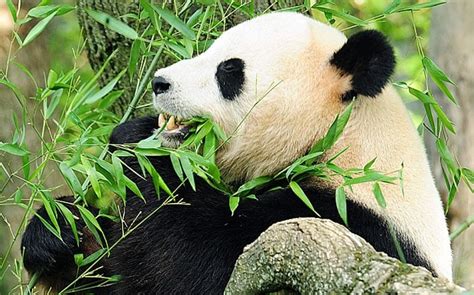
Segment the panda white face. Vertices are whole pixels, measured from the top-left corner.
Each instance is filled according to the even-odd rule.
[[[294,13],[273,13],[245,22],[222,34],[206,52],[192,59],[182,61],[157,71],[153,80],[154,104],[158,111],[164,114],[161,120],[162,124],[169,114],[175,117],[170,119],[175,122],[195,116],[209,116],[220,125],[228,135],[233,134],[238,137],[248,133],[262,141],[269,128],[289,129],[286,117],[298,109],[302,110],[318,102],[310,85],[316,86],[323,75],[323,65],[327,63],[335,50],[342,46],[346,39],[340,32],[328,26],[316,22],[304,16]],[[187,131],[185,125],[171,124],[169,130],[162,133],[166,144],[175,146]],[[247,129],[251,124],[253,129],[259,124],[264,129],[251,131]],[[311,96],[311,102],[304,99]],[[268,126],[265,121],[273,121]]]

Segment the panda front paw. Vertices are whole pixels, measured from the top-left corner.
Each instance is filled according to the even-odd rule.
[[[21,245],[23,252],[23,262],[26,269],[31,273],[54,274],[61,271],[66,266],[75,266],[74,254],[80,251],[71,228],[61,215],[57,218],[61,231],[62,241],[49,230],[44,225],[38,217],[34,216],[28,225],[23,236]],[[49,220],[46,210],[42,207],[36,213],[46,220]],[[78,221],[78,231],[82,231],[82,224]]]

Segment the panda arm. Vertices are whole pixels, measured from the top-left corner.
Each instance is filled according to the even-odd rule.
[[[31,274],[35,273],[40,275],[40,284],[50,287],[54,290],[60,290],[70,283],[77,276],[78,268],[75,263],[73,255],[81,253],[86,257],[100,248],[92,234],[87,228],[83,220],[81,219],[76,220],[75,223],[79,237],[79,245],[77,242],[69,224],[61,213],[58,215],[57,220],[61,234],[61,240],[45,227],[40,217],[50,223],[50,219],[44,207],[41,207],[31,219],[23,235],[21,243],[21,248],[23,252],[23,263],[27,271]],[[55,201],[60,202],[72,212],[76,216],[81,216],[76,207],[71,204],[75,201],[73,196],[64,196]],[[109,221],[102,219],[98,219],[102,227],[106,227]],[[97,209],[90,208],[93,214],[97,214]]]
[[[80,236],[80,243],[78,246],[70,226],[63,216],[59,215],[57,219],[61,232],[62,241],[46,228],[38,216],[49,222],[49,217],[44,207],[41,207],[31,219],[23,235],[21,245],[23,253],[23,262],[25,267],[30,274],[37,273],[41,273],[40,282],[45,285],[51,287],[55,290],[59,290],[63,288],[77,276],[77,267],[74,261],[74,254],[82,253],[86,256],[91,254],[100,248],[88,229],[86,228],[82,219],[76,220],[76,226]],[[116,149],[116,145],[127,143],[134,143],[150,136],[156,127],[157,118],[150,116],[129,121],[119,125],[113,131],[110,140],[112,150]],[[81,216],[76,208],[71,204],[75,201],[72,195],[57,199],[61,202],[76,216]],[[100,218],[99,221],[104,230],[111,226],[110,221]],[[96,216],[97,210],[93,208],[89,208]]]
[[[129,143],[136,143],[151,136],[158,127],[157,122],[157,116],[148,116],[131,120],[123,123],[115,127],[110,138],[109,142],[112,150],[116,149],[117,145]]]

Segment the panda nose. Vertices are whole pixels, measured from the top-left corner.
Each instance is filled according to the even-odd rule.
[[[161,76],[157,76],[159,77],[155,77],[152,81],[152,87],[153,91],[156,95],[164,93],[168,91],[171,85],[171,84],[166,81],[166,79]]]

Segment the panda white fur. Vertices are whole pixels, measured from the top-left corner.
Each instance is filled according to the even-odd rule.
[[[434,184],[423,145],[399,96],[387,83],[394,67],[393,50],[384,37],[376,31],[363,31],[347,39],[342,33],[331,27],[296,13],[272,13],[245,22],[223,33],[206,52],[192,59],[182,61],[156,72],[152,85],[154,96],[153,102],[159,112],[183,118],[207,115],[218,123],[232,138],[218,153],[217,161],[227,183],[238,184],[255,177],[275,173],[305,154],[315,141],[324,136],[337,114],[355,97],[352,115],[342,136],[326,157],[348,147],[335,163],[344,168],[361,167],[377,156],[374,168],[385,172],[397,170],[403,165],[403,193],[397,185],[382,185],[387,207],[383,210],[376,202],[370,184],[354,185],[352,191],[347,191],[349,228],[364,238],[380,251],[398,258],[388,227],[392,223],[408,263],[427,267],[436,275],[451,279],[451,251],[447,228],[440,198]],[[314,215],[289,189],[262,193],[254,200],[242,201],[234,217],[229,214],[227,197],[211,188],[203,181],[197,180],[197,193],[187,185],[179,189],[178,194],[189,206],[164,206],[132,234],[120,243],[103,263],[105,275],[119,274],[122,280],[113,286],[96,290],[97,293],[212,294],[222,293],[237,258],[245,245],[253,241],[271,224],[285,219]],[[35,217],[30,223],[21,243],[25,249],[24,263],[29,272],[42,271],[42,281],[59,289],[76,274],[59,270],[74,269],[73,253],[94,251],[94,243],[83,224],[77,225],[86,233],[80,246],[76,246],[71,233],[66,228],[62,232],[64,243],[59,242]],[[340,180],[325,182],[311,180],[301,185],[321,216],[341,223],[334,201],[334,191]],[[156,196],[151,179],[143,180],[127,169],[126,174],[136,182],[146,198],[146,204],[129,193],[125,217],[127,222],[145,217],[163,203]],[[111,144],[132,143],[151,136],[163,119],[147,117],[128,122],[117,127],[111,137]],[[152,163],[172,188],[181,183],[174,173],[169,160],[163,157],[154,157]],[[168,146],[178,146],[187,132],[186,126],[172,124],[160,135]],[[112,243],[121,235],[121,226],[104,220],[102,225]],[[136,158],[128,158],[125,163],[132,169],[140,170]],[[37,212],[45,216],[44,208]],[[66,223],[62,219],[61,226],[67,228]]]

